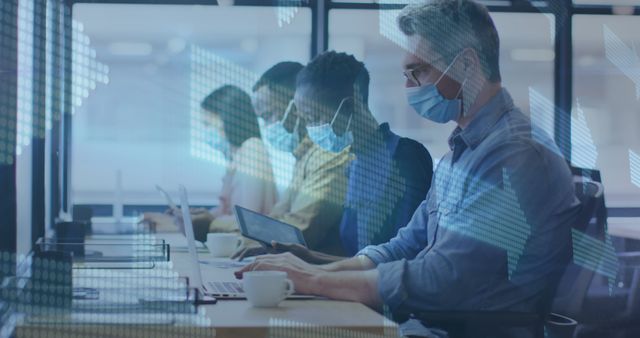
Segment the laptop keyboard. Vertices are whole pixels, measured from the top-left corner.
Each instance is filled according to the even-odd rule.
[[[207,286],[210,292],[215,293],[221,294],[240,293],[244,293],[241,283],[235,282],[207,282]]]

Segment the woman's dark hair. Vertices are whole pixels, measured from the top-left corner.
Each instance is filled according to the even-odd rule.
[[[261,138],[257,117],[252,105],[250,96],[243,90],[235,86],[229,85],[225,85],[215,90],[202,101],[201,107],[208,112],[220,116],[222,122],[225,135],[230,144],[237,147],[241,146],[243,142],[252,137],[256,137]]]

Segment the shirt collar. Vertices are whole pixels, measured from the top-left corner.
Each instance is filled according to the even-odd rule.
[[[381,139],[384,143],[388,152],[391,154],[395,154],[396,149],[398,145],[400,137],[391,131],[389,124],[385,122],[385,123],[380,124],[376,132],[378,134],[381,136]],[[358,156],[369,156],[367,155],[375,156],[380,153],[380,148],[372,146],[366,148],[361,150],[364,150],[355,154]]]
[[[473,119],[465,129],[458,127],[453,131],[448,140],[449,147],[453,151],[456,138],[460,138],[469,148],[474,149],[488,136],[494,126],[504,113],[514,108],[513,99],[506,89],[503,88],[478,111]]]
[[[400,137],[391,131],[390,128],[389,124],[385,122],[385,123],[381,124],[378,130],[382,133],[385,140],[387,144],[387,147],[389,151],[389,153],[394,154],[398,145],[400,138]]]

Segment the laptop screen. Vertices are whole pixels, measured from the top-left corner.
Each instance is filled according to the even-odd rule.
[[[195,276],[194,284],[196,288],[201,289],[203,286],[202,279],[195,242],[195,237],[190,213],[190,209],[187,197],[186,187],[180,185],[180,194],[181,210],[183,219],[185,234],[186,235],[192,268],[192,276]]]

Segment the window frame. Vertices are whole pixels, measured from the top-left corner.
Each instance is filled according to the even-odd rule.
[[[571,127],[570,120],[573,98],[573,50],[572,21],[574,15],[588,14],[603,15],[616,15],[614,5],[596,5],[574,4],[572,0],[542,0],[538,1],[512,0],[504,6],[496,2],[480,0],[488,7],[490,12],[505,13],[534,13],[553,14],[555,18],[555,44],[554,49],[556,57],[554,61],[554,101],[556,108],[554,119],[555,140],[564,156],[569,160],[571,159]],[[60,126],[54,124],[52,148],[52,173],[51,214],[55,215],[58,210],[70,212],[69,196],[70,172],[70,153],[72,120],[70,96],[71,80],[71,59],[65,56],[63,70],[63,100],[64,104]],[[403,8],[407,3],[395,4],[363,3],[355,2],[334,2],[330,0],[302,0],[302,6],[311,9],[311,53],[312,57],[327,49],[329,44],[329,11],[345,9],[383,10]],[[62,22],[65,54],[70,53],[71,43],[71,22],[73,5],[78,3],[129,4],[218,5],[216,0],[64,0]],[[279,5],[278,0],[235,0],[233,6],[250,6],[275,7]],[[624,15],[640,16],[640,6],[624,6],[633,8],[633,12]],[[60,144],[55,143],[59,136]]]
[[[7,164],[0,164],[0,212],[2,216],[0,223],[0,230],[2,234],[0,238],[0,253],[2,257],[1,265],[6,267],[5,254],[8,253],[14,262],[17,246],[17,211],[16,162],[17,126],[18,72],[18,1],[12,1],[0,12],[4,17],[2,24],[10,29],[0,35],[0,44],[3,48],[3,56],[0,60],[0,68],[2,81],[0,81],[0,104],[0,115],[6,119],[9,138],[6,140],[9,147],[8,152],[12,154],[12,160]],[[6,276],[0,270],[0,278]]]

